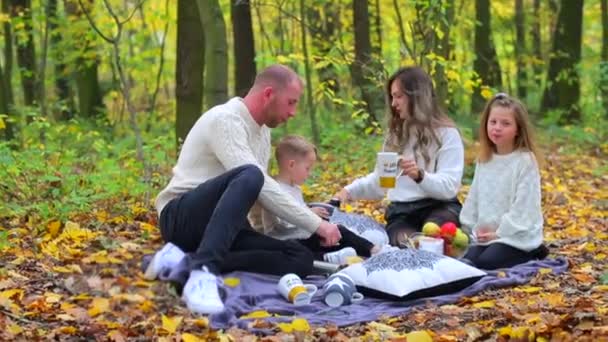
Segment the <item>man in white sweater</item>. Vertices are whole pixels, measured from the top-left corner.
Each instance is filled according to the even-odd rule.
[[[257,232],[251,228],[247,215],[256,200],[267,210],[309,232],[318,234],[327,246],[335,245],[341,237],[337,226],[324,221],[307,208],[300,205],[266,173],[271,152],[270,129],[282,124],[295,115],[296,107],[302,92],[302,81],[294,71],[282,65],[273,65],[262,71],[257,77],[249,93],[243,98],[233,98],[226,103],[212,108],[199,118],[185,139],[170,184],[157,196],[156,205],[160,218],[161,235],[167,244],[155,255],[146,270],[146,276],[152,279],[158,277],[184,284],[182,297],[191,311],[204,314],[220,313],[224,308],[217,289],[217,274],[237,270],[275,274],[296,273],[303,277],[312,272],[313,256],[307,249],[293,241],[280,241]]]

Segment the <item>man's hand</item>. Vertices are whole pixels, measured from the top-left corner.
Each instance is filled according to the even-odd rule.
[[[322,221],[319,227],[316,232],[321,238],[321,246],[333,246],[337,245],[341,238],[341,234],[340,233],[337,225],[330,223],[326,221]]]
[[[329,215],[329,213],[326,208],[320,207],[312,207],[311,210],[312,211],[320,217],[326,219],[328,219]]]
[[[350,200],[350,195],[346,189],[344,188],[337,193],[332,197],[340,200],[340,202],[344,203]]]

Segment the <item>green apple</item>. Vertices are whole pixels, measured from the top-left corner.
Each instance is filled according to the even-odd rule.
[[[455,247],[460,248],[465,248],[469,243],[469,238],[466,234],[459,230],[456,234],[453,240],[453,243]]]

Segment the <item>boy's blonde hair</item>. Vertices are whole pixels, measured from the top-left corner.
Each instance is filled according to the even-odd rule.
[[[313,152],[317,157],[317,151],[316,147],[302,136],[292,135],[287,135],[282,138],[277,145],[275,151],[275,156],[276,160],[280,163],[287,158],[301,158],[306,157],[307,153]]]
[[[542,157],[536,145],[534,137],[533,127],[529,120],[529,114],[524,104],[519,100],[504,93],[499,93],[489,100],[484,109],[482,116],[479,130],[480,142],[479,162],[486,162],[492,159],[492,154],[496,152],[496,146],[489,138],[487,132],[487,126],[492,108],[500,106],[500,107],[507,108],[512,110],[517,127],[517,134],[515,138],[514,146],[515,150],[522,149],[531,152],[536,159],[537,163],[540,163]]]

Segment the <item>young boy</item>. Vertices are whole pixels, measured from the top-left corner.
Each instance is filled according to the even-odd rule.
[[[281,240],[296,239],[312,251],[317,259],[322,259],[328,262],[339,264],[345,264],[348,257],[357,255],[368,257],[380,251],[380,246],[375,246],[370,242],[352,232],[343,226],[338,226],[342,237],[337,246],[328,247],[322,246],[319,236],[297,227],[283,220],[266,210],[262,210],[261,224],[253,224],[258,229],[263,229],[265,234]],[[283,137],[276,147],[275,155],[278,165],[278,174],[274,177],[282,189],[295,198],[302,206],[306,206],[300,187],[308,177],[316,161],[317,153],[316,147],[301,136],[290,135]],[[316,207],[310,209],[324,219],[329,219],[329,214],[325,208]]]

